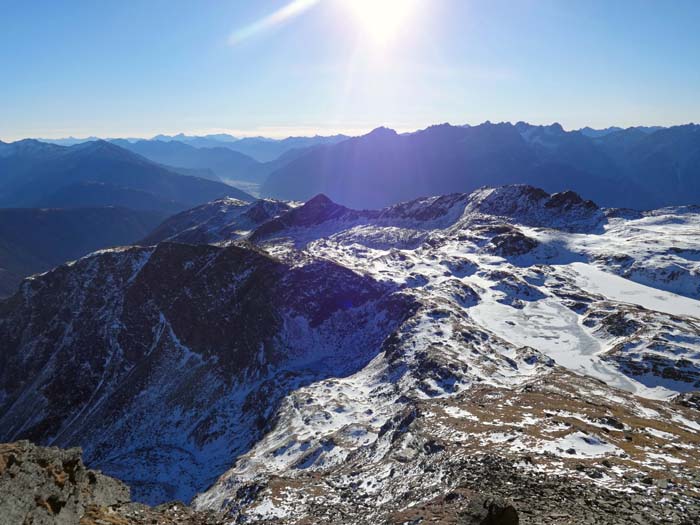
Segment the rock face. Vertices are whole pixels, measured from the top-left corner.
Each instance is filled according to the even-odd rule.
[[[3,523],[12,524],[54,525],[76,525],[90,506],[112,506],[129,501],[129,488],[124,484],[97,471],[87,469],[82,462],[80,449],[40,448],[26,441],[0,445],[0,514]]]
[[[447,523],[501,521],[527,523],[681,523],[699,508],[700,434],[692,394],[670,401],[676,395],[696,391],[700,361],[699,306],[692,293],[698,280],[698,210],[676,209],[637,213],[604,210],[569,193],[551,195],[530,186],[513,186],[419,199],[376,211],[350,210],[322,196],[278,214],[246,234],[226,233],[226,225],[239,224],[239,204],[220,202],[182,217],[168,227],[167,239],[202,231],[186,244],[171,242],[99,252],[24,282],[18,294],[0,304],[0,440],[30,438],[45,445],[83,446],[86,463],[128,483],[135,499],[154,504],[174,499],[192,500],[193,509],[175,506],[162,511],[169,514],[223,513],[228,523],[340,523],[354,525],[442,520]],[[633,265],[644,265],[645,273],[624,274]],[[664,271],[670,260],[677,269],[673,274]],[[217,213],[236,220],[213,221]]]
[[[0,359],[0,434],[3,440],[23,438],[63,446],[82,445],[88,462],[130,483],[135,497],[153,503],[174,498],[187,500],[213,480],[229,464],[230,458],[245,451],[262,435],[285,394],[319,378],[347,375],[366,365],[381,349],[382,341],[411,310],[412,300],[386,285],[325,260],[306,258],[290,266],[253,248],[162,243],[154,248],[135,248],[99,253],[24,283],[21,293],[1,304],[0,337],[4,344]],[[171,459],[162,463],[163,452]]]

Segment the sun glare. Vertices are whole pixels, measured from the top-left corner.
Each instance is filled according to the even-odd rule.
[[[400,32],[404,29],[416,11],[418,0],[342,0],[345,6],[352,16],[359,29],[376,43],[385,45],[398,37]]]

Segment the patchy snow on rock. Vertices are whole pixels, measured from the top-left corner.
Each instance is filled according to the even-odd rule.
[[[277,520],[351,523],[360,508],[364,522],[402,522],[405,511],[475,482],[470,470],[507,461],[529,474],[561,476],[623,492],[664,464],[678,487],[679,505],[691,505],[700,443],[700,427],[691,405],[671,401],[679,394],[700,390],[700,304],[697,300],[699,246],[697,213],[683,208],[631,214],[602,209],[570,192],[552,195],[526,185],[414,200],[379,211],[351,210],[320,196],[298,207],[270,200],[250,204],[223,200],[181,214],[163,226],[156,247],[107,250],[27,281],[14,299],[21,307],[0,315],[0,336],[9,341],[14,367],[33,379],[24,385],[0,371],[0,425],[9,439],[34,431],[39,438],[59,444],[81,442],[91,463],[131,483],[138,498],[153,502],[193,496],[196,508],[223,510],[234,523]],[[58,396],[73,377],[83,396]],[[651,492],[644,495],[649,506],[665,497]]]

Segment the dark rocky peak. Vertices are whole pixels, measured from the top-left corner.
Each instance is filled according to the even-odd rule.
[[[550,132],[556,134],[561,134],[565,133],[565,131],[560,123],[556,122],[548,126],[545,126],[545,129]]]
[[[339,218],[348,213],[353,211],[346,207],[335,203],[324,194],[319,194],[308,201],[302,206],[292,210],[284,216],[288,226],[307,226],[319,224],[326,221]]]
[[[294,208],[259,227],[251,236],[251,240],[256,241],[289,229],[314,227],[330,221],[355,221],[367,217],[376,217],[379,213],[368,211],[357,211],[335,203],[324,194],[319,194],[314,197],[298,208]]]
[[[319,208],[332,206],[336,204],[328,197],[325,194],[321,193],[308,200],[304,205],[310,208]]]
[[[571,229],[589,229],[600,225],[605,219],[604,213],[592,201],[584,200],[575,192],[567,191],[551,195],[542,189],[527,185],[510,185],[496,188],[483,188],[474,192],[469,196],[468,213],[478,213],[506,217],[519,224],[534,226]]]
[[[577,193],[569,190],[567,191],[556,193],[551,196],[545,204],[546,207],[567,210],[578,207],[593,210],[598,210],[599,208],[592,200],[585,200]]]
[[[522,133],[528,130],[533,127],[535,126],[525,121],[518,121],[514,126],[517,131],[521,133]]]

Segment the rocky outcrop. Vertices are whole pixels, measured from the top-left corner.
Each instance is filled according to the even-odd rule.
[[[81,450],[77,448],[67,449],[37,447],[26,440],[0,445],[0,521],[10,524],[53,525],[76,525],[89,507],[105,507],[129,502],[129,488],[124,484],[97,471],[87,469],[82,461]]]
[[[494,236],[487,247],[488,252],[498,256],[505,257],[517,256],[525,254],[535,249],[538,245],[537,241],[525,235],[516,229],[513,229],[512,231]]]
[[[678,395],[673,398],[673,402],[679,405],[694,409],[700,411],[700,391],[694,391],[683,393]]]
[[[437,497],[421,505],[412,507],[392,515],[389,520],[391,524],[432,522],[449,523],[455,523],[459,525],[516,525],[520,524],[518,513],[511,501],[501,497],[487,496],[478,494],[466,488],[458,488],[443,495]]]
[[[85,467],[82,460],[82,451],[78,448],[67,449],[40,447],[25,440],[12,443],[0,444],[0,523],[11,525],[223,525],[224,517],[217,513],[195,511],[179,502],[173,502],[153,507],[131,502],[129,488],[122,482]]]

